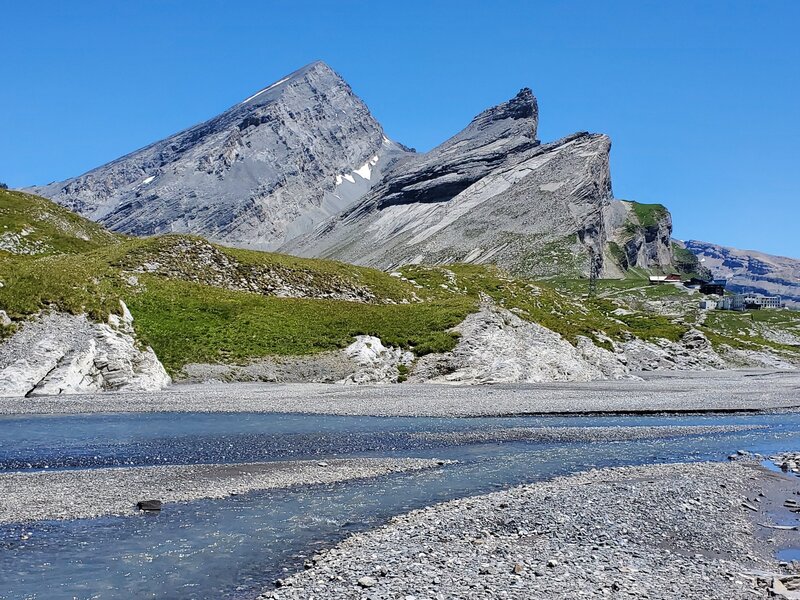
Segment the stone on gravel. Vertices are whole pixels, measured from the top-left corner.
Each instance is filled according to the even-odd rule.
[[[103,515],[126,515],[135,514],[131,496],[159,498],[162,503],[180,502],[206,498],[221,498],[260,489],[284,488],[297,485],[323,484],[436,467],[438,462],[433,459],[389,458],[330,459],[327,469],[320,469],[315,461],[280,461],[268,463],[212,464],[4,473],[0,475],[0,524],[53,519],[91,518]]]
[[[162,507],[162,502],[159,500],[145,500],[137,502],[137,509],[141,511],[154,512],[161,511]]]

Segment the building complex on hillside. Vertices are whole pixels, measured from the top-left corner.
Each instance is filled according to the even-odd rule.
[[[781,296],[766,296],[758,294],[736,294],[729,296],[725,296],[718,301],[716,307],[722,310],[737,310],[739,311],[751,309],[778,309],[783,307]]]

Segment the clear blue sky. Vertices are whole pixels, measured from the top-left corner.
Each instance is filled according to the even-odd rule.
[[[540,138],[547,141],[581,130],[609,133],[613,141],[612,160],[614,191],[618,198],[665,203],[673,213],[676,236],[800,257],[798,177],[800,173],[800,1],[524,1],[252,1],[143,1],[118,2],[84,0],[80,2],[40,1],[4,3],[0,43],[0,179],[14,188],[71,177],[214,115],[289,72],[318,58],[326,61],[352,85],[393,138],[418,149],[428,149],[464,127],[478,111],[509,98],[525,85],[531,87],[540,101]]]

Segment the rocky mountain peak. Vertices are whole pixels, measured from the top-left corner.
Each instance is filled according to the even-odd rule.
[[[253,94],[240,103],[239,107],[249,106],[253,107],[260,106],[272,102],[286,90],[293,86],[311,86],[318,92],[325,92],[331,88],[342,87],[350,91],[350,87],[332,68],[322,61],[315,61],[293,72]]]
[[[270,250],[352,204],[381,179],[381,173],[407,151],[387,138],[380,125],[347,83],[324,62],[316,61],[263,88],[217,116],[75,178],[31,190],[115,230],[142,236],[169,232],[198,234],[221,243]]]
[[[530,88],[526,87],[521,89],[519,93],[511,99],[505,102],[484,111],[474,118],[471,125],[479,129],[484,129],[488,127],[492,124],[499,121],[525,119],[530,121],[529,125],[532,130],[533,137],[535,137],[538,125],[538,103]]]
[[[482,112],[473,119],[465,129],[428,152],[409,157],[392,170],[359,204],[353,206],[352,211],[362,212],[372,204],[382,208],[397,204],[446,202],[502,164],[516,161],[519,155],[539,145],[536,135],[538,123],[538,109],[536,100],[529,88],[524,88],[512,99]]]
[[[383,180],[353,207],[304,236],[292,240],[281,249],[291,254],[326,257],[388,269],[404,264],[493,263],[516,273],[532,276],[587,273],[590,249],[596,251],[604,274],[621,275],[614,270],[615,255],[626,254],[630,242],[630,256],[622,269],[669,265],[671,256],[669,215],[643,224],[634,218],[626,205],[613,199],[609,159],[611,140],[605,135],[580,132],[544,145],[537,140],[538,106],[531,89],[523,88],[515,97],[478,114],[464,130],[427,153],[407,157],[386,174]]]

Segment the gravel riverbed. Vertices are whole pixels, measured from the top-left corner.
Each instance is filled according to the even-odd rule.
[[[543,443],[602,442],[673,438],[697,435],[711,435],[768,429],[767,425],[726,425],[702,426],[660,425],[662,426],[641,426],[629,427],[625,426],[555,427],[526,427],[492,428],[468,431],[428,432],[414,433],[412,437],[421,441],[448,444],[463,444],[517,441],[527,441]]]
[[[452,501],[396,517],[383,527],[353,536],[308,561],[306,571],[278,580],[279,587],[260,596],[261,600],[383,599],[422,600],[505,598],[522,599],[646,598],[678,600],[699,598],[725,600],[769,597],[775,571],[783,570],[783,581],[792,586],[791,564],[780,567],[772,557],[777,545],[796,533],[765,528],[773,517],[759,507],[761,499],[797,493],[799,479],[777,475],[749,459],[740,462],[657,465],[596,470],[481,496]]]
[[[349,415],[455,417],[533,414],[703,412],[750,411],[800,408],[800,371],[716,371],[649,374],[650,379],[639,381],[597,381],[585,383],[509,384],[474,386],[456,386],[408,383],[376,386],[350,386],[330,384],[214,383],[176,385],[158,392],[110,393],[31,398],[0,398],[0,415],[155,412],[280,412]]]
[[[203,498],[219,498],[255,490],[281,488],[299,485],[325,484],[354,479],[374,477],[399,472],[431,468],[441,465],[444,461],[408,458],[381,459],[376,457],[319,461],[287,461],[264,463],[190,465],[94,469],[51,472],[43,471],[0,474],[0,524],[51,519],[89,518],[104,515],[121,515],[137,513],[136,504],[140,500],[158,499],[165,503],[188,501]]]

